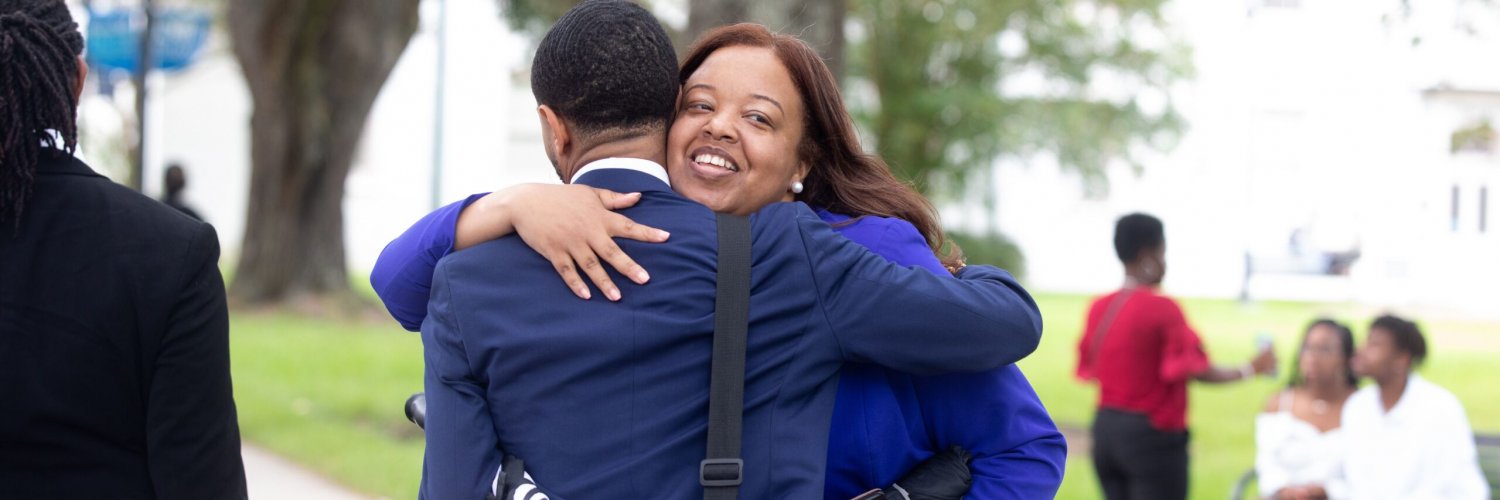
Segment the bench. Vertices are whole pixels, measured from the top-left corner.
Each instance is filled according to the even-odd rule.
[[[1482,471],[1490,487],[1491,500],[1500,500],[1500,435],[1492,435],[1476,434],[1475,438],[1477,454]],[[1256,473],[1253,467],[1239,477],[1233,486],[1230,495],[1230,500],[1242,500],[1251,485],[1256,479]]]
[[[1256,253],[1248,252],[1244,254],[1245,271],[1240,292],[1240,300],[1284,300],[1326,302],[1338,302],[1352,300],[1358,290],[1348,274],[1349,269],[1358,258],[1358,252],[1324,252],[1306,250],[1299,252],[1267,253]]]
[[[1492,499],[1500,499],[1500,435],[1476,435],[1476,446],[1482,470],[1489,484]]]

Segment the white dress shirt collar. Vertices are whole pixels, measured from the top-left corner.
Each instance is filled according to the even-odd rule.
[[[570,179],[569,183],[574,183],[585,174],[596,170],[607,169],[624,169],[642,172],[657,178],[670,187],[670,182],[665,168],[654,161],[636,158],[612,157],[590,162],[581,169]]]

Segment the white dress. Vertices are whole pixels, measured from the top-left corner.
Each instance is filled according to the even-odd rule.
[[[1294,416],[1290,411],[1292,402],[1288,391],[1281,400],[1280,411],[1261,413],[1256,420],[1256,468],[1258,487],[1262,497],[1271,497],[1276,491],[1289,486],[1324,485],[1338,474],[1342,466],[1345,444],[1342,429],[1336,428],[1322,433],[1313,425]]]

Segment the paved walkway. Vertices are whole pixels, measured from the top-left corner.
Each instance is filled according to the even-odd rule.
[[[1073,457],[1089,457],[1091,453],[1091,433],[1089,428],[1066,424],[1058,424],[1058,428],[1065,438],[1068,450],[1067,454],[1070,459]]]
[[[368,500],[372,497],[361,495],[307,470],[289,461],[248,443],[242,443],[242,452],[248,485],[250,499],[289,500]]]

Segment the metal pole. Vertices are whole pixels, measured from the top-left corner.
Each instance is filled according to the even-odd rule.
[[[441,182],[443,169],[445,88],[446,34],[447,0],[438,0],[439,8],[436,31],[436,70],[434,100],[434,116],[432,156],[433,163],[431,181],[431,207],[435,209],[441,206]]]
[[[154,17],[154,0],[143,0],[144,25],[139,40],[138,58],[133,83],[135,88],[136,144],[131,166],[130,187],[143,192],[144,180],[144,155],[147,142],[145,139],[146,129],[147,76],[153,65],[152,45]]]

